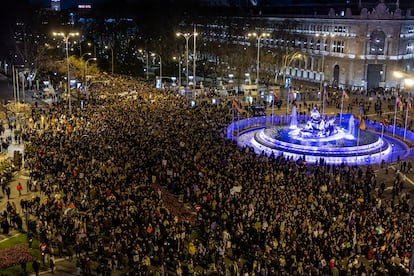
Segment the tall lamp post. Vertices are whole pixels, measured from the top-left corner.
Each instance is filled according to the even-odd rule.
[[[114,73],[114,54],[113,47],[111,46],[105,46],[105,49],[110,49],[111,51],[111,70],[113,76]]]
[[[398,101],[400,101],[399,96],[399,89],[397,89],[396,102],[395,101],[394,113],[394,117],[393,132],[393,136],[395,136],[396,129],[396,125],[397,119],[396,121],[397,116],[397,112],[398,106],[399,105]],[[404,76],[406,75],[399,71],[394,71],[393,75],[398,79],[400,79],[404,78]]]
[[[69,113],[71,113],[71,100],[70,81],[70,75],[69,56],[69,38],[72,37],[79,36],[79,33],[77,32],[72,32],[65,34],[67,33],[59,32],[54,32],[53,35],[56,36],[62,36],[65,42],[66,50],[67,71],[67,90],[69,109]]]
[[[148,53],[145,53],[146,61],[146,78],[148,81],[149,77],[149,71],[148,73],[149,68]],[[144,54],[144,51],[141,49],[137,50],[140,52],[138,53]]]
[[[406,110],[405,118],[404,135],[403,139],[406,140],[406,136],[408,125],[409,110],[411,109],[411,92],[412,88],[414,85],[414,76],[400,71],[394,71],[394,76],[398,79],[403,79],[405,86],[409,87]],[[394,117],[394,125],[393,136],[395,136],[396,123],[397,111],[397,107],[402,103],[399,103],[400,99],[398,98],[398,94],[397,94],[395,106]]]
[[[194,36],[194,41],[197,34],[196,32],[190,33],[183,33],[179,32],[175,34],[177,37],[181,36],[185,38],[186,42],[186,86],[188,86],[189,80],[188,66],[189,60],[189,39]],[[194,43],[194,47],[195,47],[195,41]],[[194,48],[194,53],[195,53],[195,49]],[[194,68],[193,69],[194,71]]]
[[[86,53],[85,53],[81,55],[81,59],[83,59],[84,56],[90,56],[93,54],[89,52],[88,52]]]
[[[193,39],[193,88],[195,91],[196,87],[196,57],[197,59],[196,52],[196,36],[199,34],[196,31],[196,27],[194,24]]]
[[[326,32],[324,32],[321,34],[317,33],[316,36],[318,40],[317,43],[319,46],[319,51],[321,58],[320,74],[319,91],[322,92],[322,88],[325,82],[325,56],[329,56],[331,51],[331,47],[330,45],[332,41],[332,40],[335,36],[334,32],[330,34]]]
[[[181,86],[181,57],[173,57],[173,60],[177,60],[178,62],[178,88],[182,87]]]
[[[160,61],[160,86],[161,90],[163,88],[162,83],[162,60],[161,55],[154,53],[152,53],[151,56],[155,57],[155,56],[159,57]]]
[[[89,59],[87,60],[86,60],[84,69],[83,74],[83,79],[86,85],[86,69],[87,63]],[[83,60],[83,57],[87,55],[87,56],[91,56],[93,54],[89,52],[85,53],[81,55],[81,60]]]
[[[94,55],[95,58],[96,56],[96,45],[93,45]],[[88,47],[91,47],[92,45],[91,41],[90,43],[89,41],[87,44]]]
[[[87,68],[88,62],[92,60],[96,61],[98,59],[95,57],[91,58],[88,58],[90,59],[86,60],[85,64],[84,75],[84,80],[85,90],[85,94],[87,97],[87,92],[88,88],[86,76],[87,76]]]
[[[92,58],[88,58],[90,59],[86,60],[84,70],[84,82],[86,87],[86,80],[87,82],[86,78],[87,74],[87,70],[88,62],[93,60],[95,61],[98,59],[94,57]]]
[[[404,137],[404,141],[406,140],[406,136],[408,125],[409,109],[411,109],[411,92],[412,88],[414,85],[414,79],[405,79],[404,81],[405,83],[409,88],[410,89],[408,94],[406,110],[405,121]]]
[[[255,33],[248,33],[248,37],[253,37],[257,38],[257,50],[256,67],[256,84],[259,85],[259,79],[260,61],[260,41],[261,39],[266,37],[270,37],[270,34],[264,32],[260,34],[260,35],[254,32]]]

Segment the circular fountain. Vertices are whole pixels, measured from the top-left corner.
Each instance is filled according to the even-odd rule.
[[[310,115],[306,121],[302,117],[299,123],[296,111],[296,107],[293,107],[289,125],[285,124],[268,125],[264,124],[250,129],[246,128],[237,139],[239,146],[252,146],[256,152],[261,153],[278,155],[282,154],[296,159],[301,158],[305,158],[308,162],[313,163],[319,162],[323,159],[324,163],[337,164],[345,163],[350,164],[374,164],[383,161],[392,161],[392,156],[395,151],[409,153],[408,147],[404,143],[397,139],[374,132],[360,130],[353,115],[349,114],[344,114],[340,123],[338,117],[328,118],[324,118],[315,107],[312,111]]]

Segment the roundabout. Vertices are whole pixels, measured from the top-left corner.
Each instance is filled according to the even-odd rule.
[[[235,122],[228,127],[227,135],[229,139],[236,140],[239,147],[252,147],[256,153],[277,156],[282,155],[289,158],[305,160],[310,163],[345,164],[359,164],[363,165],[376,164],[383,162],[391,162],[409,158],[411,154],[410,146],[398,136],[392,136],[392,127],[384,128],[380,123],[368,121],[363,123],[369,128],[364,131],[360,126],[360,120],[354,118],[353,114],[345,114],[338,116],[322,118],[318,110],[314,108],[309,115],[297,115],[294,107],[290,116],[266,116],[246,119]],[[395,134],[401,134],[402,129],[398,129]],[[411,138],[411,131],[407,137]]]

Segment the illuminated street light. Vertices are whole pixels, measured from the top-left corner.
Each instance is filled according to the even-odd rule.
[[[321,74],[319,86],[319,91],[322,92],[322,86],[326,83],[325,80],[325,56],[330,54],[330,51],[331,47],[327,45],[328,43],[330,44],[332,40],[335,36],[335,34],[331,33],[332,34],[326,33],[321,34],[317,33],[316,36],[318,38],[322,36],[322,39],[320,43],[321,44],[324,46],[319,46],[319,52],[321,56],[322,60],[321,65]],[[328,39],[328,38],[330,38],[329,42]]]
[[[146,78],[148,81],[149,77],[149,71],[148,73],[149,69],[149,64],[148,57],[148,53],[145,53],[146,61]],[[140,49],[137,51],[141,54],[142,54],[145,52],[141,49]]]
[[[71,32],[67,34],[62,32],[53,32],[53,36],[60,36],[64,39],[66,48],[66,52],[67,70],[67,91],[69,107],[69,113],[71,113],[71,101],[70,82],[70,77],[69,58],[69,48],[68,50],[69,44],[68,46],[69,38],[72,37],[79,36],[79,33],[77,32]]]
[[[95,57],[91,58],[88,58],[90,59],[86,60],[85,64],[84,73],[84,79],[85,91],[86,96],[87,94],[87,90],[88,88],[86,76],[87,76],[87,68],[88,62],[92,60],[96,61],[98,59]]]
[[[109,46],[105,46],[104,48],[106,49],[110,49],[111,51],[111,70],[113,76],[114,73],[114,54],[113,47]]]
[[[92,61],[96,61],[98,59],[94,57],[92,58],[88,58],[90,59],[86,60],[84,70],[84,82],[86,86],[86,80],[87,70],[88,62],[94,60]]]
[[[90,47],[92,47],[93,44],[94,55],[92,56],[96,57],[96,45],[91,43],[92,42],[87,42],[87,46]]]
[[[81,55],[81,59],[83,59],[83,57],[87,55],[87,56],[91,56],[93,54],[89,52],[88,52],[86,53],[85,53]]]
[[[161,55],[154,53],[152,53],[151,56],[156,57],[154,56],[158,56],[160,60],[160,86],[161,90],[163,88],[162,81],[162,60]]]
[[[290,54],[286,54],[283,58],[282,66],[283,78],[283,86],[284,84],[287,89],[288,87],[287,104],[287,114],[289,114],[289,110],[290,94],[290,86],[291,88],[290,82],[288,83],[286,83],[286,73],[287,67],[289,67],[294,60],[300,59],[304,59],[305,57],[305,55],[303,53],[299,52],[294,52]]]
[[[196,39],[197,34],[196,32],[190,33],[181,33],[179,32],[175,34],[177,37],[181,36],[185,38],[186,42],[186,86],[188,86],[189,80],[188,66],[189,58],[189,39],[192,37],[194,37],[194,54],[196,51],[195,47],[196,45],[195,41]],[[193,67],[194,76],[195,78],[195,66],[193,65],[194,69]],[[195,59],[195,55],[193,58]]]
[[[409,74],[399,71],[394,71],[393,73],[394,77],[400,80],[401,79],[403,79],[404,83],[408,86],[412,87],[413,76]],[[394,110],[394,119],[393,132],[393,136],[395,136],[396,128],[396,120],[397,114],[398,102],[399,98],[398,97],[399,92],[397,89],[397,93],[396,100]],[[409,102],[407,102],[406,120],[407,122],[408,114],[408,106]],[[407,133],[404,133],[404,141],[405,139],[405,134]],[[410,94],[408,96],[410,99]]]
[[[394,73],[393,73],[395,77],[399,79],[403,78],[403,76],[404,76],[402,72],[398,71],[394,71]]]
[[[411,92],[412,88],[414,85],[414,79],[410,78],[406,78],[408,79],[404,79],[404,81],[405,85],[409,87],[409,91],[407,100],[406,113],[405,117],[405,121],[404,138],[403,136],[404,142],[406,138],[406,134],[408,125],[408,119],[409,113],[408,115],[409,110],[411,107]]]
[[[404,139],[405,141],[407,128],[408,118],[408,112],[411,106],[411,92],[412,88],[414,85],[414,76],[410,74],[400,71],[394,71],[393,73],[394,77],[395,77],[400,80],[402,79],[404,83],[404,87],[405,86],[409,87],[407,102],[406,110],[405,119]],[[395,136],[396,128],[396,120],[397,114],[398,102],[400,99],[398,98],[399,94],[398,95],[399,91],[397,89],[397,93],[394,111],[394,121],[393,132],[393,136]]]
[[[181,57],[180,55],[177,59],[177,57],[173,57],[173,60],[178,61],[178,88],[182,87],[181,86]]]
[[[270,37],[270,34],[268,33],[261,33],[259,36],[258,34],[254,32],[255,33],[248,33],[248,37],[253,37],[257,38],[257,54],[256,67],[257,65],[256,72],[256,84],[259,85],[259,79],[260,61],[260,40],[263,38]]]

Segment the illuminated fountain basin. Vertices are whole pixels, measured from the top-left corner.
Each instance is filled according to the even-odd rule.
[[[399,140],[389,136],[374,132],[366,131],[359,131],[353,122],[353,116],[346,118],[350,123],[346,126],[341,126],[335,125],[335,130],[332,135],[322,137],[317,133],[312,136],[303,137],[303,130],[310,122],[294,125],[284,125],[270,126],[266,123],[262,125],[255,124],[251,129],[245,128],[236,139],[239,146],[250,146],[259,154],[263,153],[267,155],[272,154],[276,156],[282,154],[286,157],[293,157],[294,159],[305,158],[307,162],[312,163],[320,162],[323,157],[324,163],[333,164],[339,164],[343,163],[352,164],[378,164],[383,160],[387,162],[396,161],[398,156],[402,159],[407,158],[410,151],[407,145]]]

